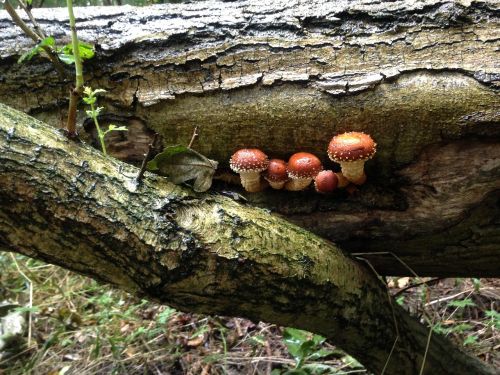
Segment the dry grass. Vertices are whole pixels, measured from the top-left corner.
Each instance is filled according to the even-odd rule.
[[[294,367],[295,363],[282,339],[283,329],[272,324],[255,323],[239,318],[211,317],[183,313],[129,295],[57,267],[22,257],[15,256],[20,269],[33,283],[32,336],[29,348],[25,339],[19,347],[13,348],[9,358],[0,359],[0,374],[62,374],[257,374],[281,374]],[[500,293],[500,280],[447,279],[433,282],[432,287],[421,286],[401,291],[396,298],[414,314],[423,316],[423,311],[427,312],[428,318],[436,324],[436,330],[447,335],[457,343],[487,362],[499,366],[499,330],[500,318],[496,314]],[[12,257],[0,252],[0,301],[8,300],[26,304],[29,298],[26,280],[19,271]],[[368,374],[365,370],[357,366],[353,359],[328,344],[322,345],[333,352],[317,364],[316,373],[335,374]],[[409,285],[414,279],[390,279],[393,293]]]

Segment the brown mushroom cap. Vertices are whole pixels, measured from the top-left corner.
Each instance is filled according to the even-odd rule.
[[[271,159],[268,166],[264,177],[269,181],[274,182],[284,182],[288,180],[287,168],[287,164],[284,160],[278,159]]]
[[[337,188],[338,184],[338,177],[333,171],[329,170],[324,170],[319,172],[315,179],[314,183],[316,191],[323,193],[329,193],[333,191]]]
[[[231,156],[230,162],[230,166],[233,171],[237,173],[244,172],[261,172],[265,170],[269,164],[269,160],[266,154],[264,154],[261,150],[257,149],[240,149]]]
[[[322,169],[322,165],[320,160],[314,155],[309,153],[303,152],[299,152],[291,156],[288,162],[287,172],[290,178],[312,178],[318,174]]]
[[[361,132],[347,132],[333,137],[329,144],[327,151],[330,159],[336,162],[345,162],[362,160],[366,160],[372,158],[376,151],[376,144],[370,136]]]

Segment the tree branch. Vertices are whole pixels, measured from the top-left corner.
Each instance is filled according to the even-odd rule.
[[[347,257],[333,244],[262,210],[239,204],[231,199],[214,194],[198,194],[170,183],[163,178],[147,174],[141,185],[134,183],[137,169],[104,157],[95,149],[69,141],[54,129],[6,106],[0,104],[0,247],[57,264],[137,294],[169,304],[179,309],[214,314],[243,316],[300,328],[322,334],[356,357],[376,374],[387,364],[386,374],[416,374],[426,353],[425,371],[434,374],[494,374],[484,364],[463,354],[442,337],[433,335],[427,352],[428,329],[413,319],[390,299],[385,288],[371,271]]]

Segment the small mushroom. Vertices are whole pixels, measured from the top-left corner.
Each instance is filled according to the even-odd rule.
[[[335,162],[340,163],[343,176],[355,184],[361,185],[366,181],[366,177],[364,173],[364,163],[373,157],[376,151],[376,144],[370,136],[361,132],[347,132],[333,137],[329,144],[327,151],[330,159]]]
[[[312,180],[322,169],[321,161],[314,155],[306,152],[299,152],[291,156],[288,162],[287,172],[290,179],[285,185],[285,190],[296,191],[303,190],[308,187]]]
[[[339,181],[338,180],[337,174],[330,170],[324,170],[320,171],[314,179],[314,184],[316,192],[327,194],[333,192],[337,187]]]
[[[274,189],[282,189],[288,180],[287,168],[287,164],[284,160],[278,159],[270,159],[268,167],[263,177],[268,181],[270,186]]]
[[[263,189],[260,179],[260,173],[268,168],[269,161],[268,156],[258,149],[240,149],[232,155],[230,162],[230,166],[233,171],[240,174],[241,183],[245,190],[249,192],[257,192]]]

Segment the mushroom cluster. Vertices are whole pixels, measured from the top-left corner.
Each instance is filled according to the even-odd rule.
[[[273,189],[283,189],[291,191],[298,191],[306,189],[314,179],[315,190],[319,193],[328,194],[339,188],[347,187],[350,183],[357,185],[363,184],[367,178],[364,172],[364,163],[373,157],[376,151],[376,144],[369,135],[361,132],[348,132],[333,137],[328,146],[327,153],[331,160],[340,164],[341,171],[324,170],[320,159],[314,155],[306,152],[299,152],[292,155],[287,163],[280,159],[269,159],[265,153],[258,149],[241,149],[234,153],[230,160],[230,166],[233,171],[240,174],[241,183],[247,192],[257,192],[263,190],[268,183]]]

